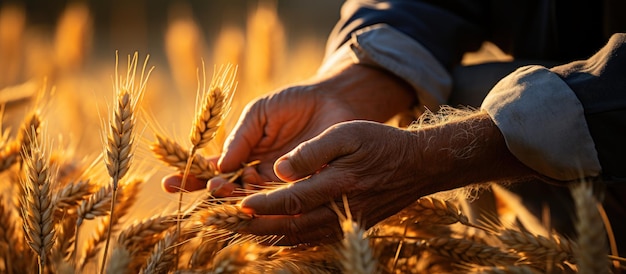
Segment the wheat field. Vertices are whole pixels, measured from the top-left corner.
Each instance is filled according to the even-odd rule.
[[[575,204],[577,237],[571,238],[557,233],[537,219],[533,226],[519,220],[524,207],[513,203],[499,203],[497,211],[476,215],[468,210],[466,196],[441,193],[421,198],[405,209],[369,229],[364,229],[349,209],[349,200],[338,201],[336,209],[344,237],[340,242],[315,246],[284,247],[272,245],[278,237],[261,237],[233,232],[254,217],[238,208],[240,198],[216,199],[207,192],[168,194],[160,189],[160,177],[175,172],[208,179],[219,175],[234,180],[240,173],[220,174],[206,158],[217,153],[246,103],[260,95],[313,74],[323,55],[325,37],[289,37],[275,2],[263,1],[246,12],[245,26],[223,26],[213,39],[206,39],[197,22],[189,18],[189,6],[174,7],[163,36],[163,54],[152,55],[148,52],[108,52],[103,60],[93,57],[98,47],[92,44],[94,18],[87,6],[78,2],[67,6],[49,35],[29,26],[24,7],[8,5],[0,6],[0,102],[2,109],[0,148],[0,177],[2,188],[0,203],[0,272],[5,273],[610,273],[624,270],[625,260],[618,256],[608,224],[590,184],[582,182],[570,188]],[[494,187],[495,196],[506,202],[510,193],[501,187]]]

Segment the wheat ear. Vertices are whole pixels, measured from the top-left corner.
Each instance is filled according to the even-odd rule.
[[[439,255],[462,262],[493,266],[502,265],[511,265],[520,259],[519,257],[514,254],[508,253],[501,250],[497,247],[490,246],[485,244],[479,243],[464,239],[446,238],[438,237],[436,238],[432,238],[418,242],[418,245],[431,251]]]
[[[337,206],[333,204],[334,209],[340,217],[340,223],[344,236],[339,247],[339,254],[341,258],[341,264],[342,268],[345,273],[367,274],[377,273],[377,263],[374,257],[372,250],[369,244],[369,240],[366,236],[365,230],[360,227],[360,225],[353,220],[347,197],[344,194],[343,201],[346,216],[344,218]]]
[[[180,238],[181,232],[181,222],[183,213],[182,208],[182,203],[189,171],[194,160],[196,151],[206,146],[214,137],[217,131],[221,126],[226,115],[229,109],[235,87],[234,81],[236,74],[236,68],[231,72],[232,67],[229,64],[218,72],[214,72],[209,89],[206,88],[206,73],[203,61],[203,74],[202,95],[196,97],[196,114],[189,137],[192,143],[181,183],[181,190],[179,191],[178,210],[179,219],[176,226],[176,233]],[[176,258],[176,265],[178,265],[178,255]],[[200,83],[197,84],[200,92]]]
[[[537,266],[545,266],[547,261],[560,264],[566,261],[574,262],[572,245],[573,243],[567,239],[563,239],[557,235],[553,235],[549,238],[539,235],[534,235],[530,232],[514,230],[515,229],[502,229],[496,236],[506,247],[515,251],[526,257],[529,261]]]
[[[55,214],[58,219],[67,209],[76,207],[87,197],[95,192],[95,185],[91,184],[89,180],[80,180],[82,181],[72,182],[68,184],[60,190],[55,192],[53,195],[52,202],[56,210]]]
[[[156,136],[157,140],[151,144],[150,148],[157,158],[167,165],[175,168],[182,173],[185,171],[186,164],[189,158],[189,151],[183,148],[183,146],[173,140],[158,134]],[[214,164],[203,157],[196,155],[192,162],[189,172],[198,178],[205,179],[210,179],[217,175],[217,169]]]
[[[223,204],[219,204],[207,208],[207,209],[200,211],[197,215],[203,224],[208,227],[212,227],[220,229],[224,229],[232,231],[236,229],[250,221],[253,217],[252,215],[247,213],[243,212],[239,206],[233,205]]]
[[[176,216],[168,215],[163,216],[154,216],[146,220],[132,224],[124,228],[120,233],[117,241],[118,245],[122,246],[129,251],[131,255],[142,250],[145,246],[146,239],[154,237],[154,236],[163,232],[172,227],[176,224]]]
[[[135,53],[132,59],[128,55],[128,64],[126,78],[122,79],[118,73],[118,58],[116,53],[115,83],[116,105],[110,119],[105,151],[106,155],[104,158],[107,169],[112,181],[113,190],[110,214],[114,214],[115,203],[118,185],[120,181],[128,171],[130,166],[134,148],[136,133],[135,129],[136,123],[136,114],[138,110],[138,105],[142,98],[152,68],[145,73],[149,56],[145,59],[141,73],[138,87],[135,84],[135,78],[137,67],[138,57],[138,53]],[[107,234],[100,273],[104,273],[112,227],[110,222]]]
[[[29,147],[23,147],[24,151],[22,155],[25,165],[25,178],[22,184],[23,188],[22,205],[22,214],[24,221],[24,229],[28,245],[39,256],[39,273],[43,273],[46,260],[54,242],[55,234],[53,220],[53,214],[54,210],[51,200],[51,181],[52,175],[49,165],[49,160],[47,152],[43,146],[35,136],[35,129],[33,128],[32,134],[28,136],[28,140]]]
[[[478,266],[474,267],[468,271],[468,273],[475,274],[540,274],[541,272],[529,266],[523,265],[515,266],[517,265],[509,265],[505,266]]]
[[[596,207],[597,201],[593,194],[591,183],[583,182],[575,185],[570,189],[575,202],[576,214],[577,219],[575,225],[577,236],[577,247],[574,252],[579,273],[610,273],[609,267],[610,265],[607,259],[608,250],[607,237],[602,219]]]
[[[147,265],[143,273],[148,274],[167,274],[173,267],[176,260],[175,259],[174,245],[176,244],[178,237],[175,233],[167,233],[157,244],[151,254],[148,260]]]

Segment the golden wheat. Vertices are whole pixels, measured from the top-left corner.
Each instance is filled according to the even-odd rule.
[[[55,239],[55,233],[53,219],[53,214],[54,210],[51,199],[51,185],[52,175],[49,165],[49,159],[46,149],[40,142],[35,135],[35,128],[33,127],[31,133],[27,138],[28,147],[23,147],[23,153],[25,168],[25,178],[23,183],[22,212],[25,233],[28,245],[36,253],[39,258],[39,273],[43,273],[47,258]]]
[[[377,263],[364,230],[355,222],[349,218],[341,222],[341,225],[344,237],[339,248],[339,252],[342,259],[342,268],[344,273],[367,274],[377,273]]]
[[[577,220],[575,224],[577,235],[576,243],[577,247],[574,252],[578,269],[582,273],[610,273],[609,268],[609,260],[603,259],[608,253],[607,235],[603,223],[602,219],[596,207],[597,202],[594,196],[591,183],[587,182],[572,185],[571,192],[575,202],[576,214]]]
[[[176,243],[179,236],[174,233],[166,233],[164,237],[160,240],[154,248],[147,262],[147,265],[143,272],[143,273],[148,274],[152,273],[155,274],[164,274],[168,273],[170,269],[174,268],[175,258],[176,255],[174,251],[174,246]]]
[[[244,213],[239,206],[234,205],[222,204],[211,206],[197,214],[200,221],[203,224],[207,227],[213,227],[221,229],[234,230],[244,225],[254,217],[250,214]]]
[[[156,134],[157,141],[153,142],[150,147],[155,156],[160,160],[167,165],[176,168],[180,173],[184,172],[189,156],[189,151],[184,149],[180,144],[162,135]],[[197,154],[193,159],[189,172],[199,179],[210,179],[217,175],[217,169],[214,164],[205,158]]]
[[[552,238],[547,238],[540,235],[534,235],[529,232],[511,229],[502,229],[496,236],[506,247],[524,256],[527,260],[540,266],[545,266],[547,262],[551,262],[561,264],[566,261],[574,262],[572,244],[569,240],[562,238],[557,235],[552,235]]]

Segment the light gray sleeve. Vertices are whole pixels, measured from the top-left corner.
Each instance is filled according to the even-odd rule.
[[[355,31],[350,39],[337,50],[325,59],[318,73],[324,73],[351,63],[366,64],[382,68],[393,73],[404,80],[412,86],[416,92],[419,104],[435,111],[441,105],[446,103],[450,93],[452,84],[451,76],[429,51],[419,43],[408,36],[384,24],[377,24]]]
[[[585,118],[583,106],[574,93],[562,79],[546,68],[539,66],[526,66],[519,69],[504,78],[492,89],[483,102],[481,108],[489,114],[504,136],[509,149],[521,162],[542,174],[554,179],[566,181],[584,177],[591,177],[600,175],[601,168],[593,140],[589,132]]]

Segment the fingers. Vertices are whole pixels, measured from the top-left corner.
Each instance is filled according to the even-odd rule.
[[[179,192],[181,190],[181,186],[183,177],[183,175],[179,173],[178,174],[174,174],[167,176],[162,179],[162,187],[166,192],[171,193]],[[195,191],[205,189],[207,183],[206,180],[202,180],[197,178],[193,175],[189,174],[186,181],[185,186],[185,191]]]
[[[231,172],[236,170],[241,167],[241,163],[246,161],[252,150],[263,136],[263,129],[264,123],[259,119],[264,119],[260,111],[259,102],[248,106],[244,113],[240,118],[235,127],[226,140],[223,149],[222,155],[218,161],[218,166],[221,172]]]
[[[263,185],[263,181],[259,174],[253,166],[248,166],[243,168],[241,175],[236,180],[232,180],[232,178],[217,176],[208,181],[207,186],[207,190],[211,192],[212,195],[216,197],[224,197],[245,196],[247,193],[243,191],[236,191],[241,189],[242,187],[246,189],[255,189],[256,186]]]
[[[341,177],[341,172],[331,167],[327,167],[319,173],[314,175],[307,179],[270,192],[255,194],[247,197],[241,202],[242,207],[252,211],[256,214],[265,215],[295,215],[308,212],[337,198],[345,191]]]
[[[354,140],[349,141],[349,138],[337,130],[340,126],[336,126],[324,132],[320,136],[303,143],[287,154],[277,160],[274,166],[274,171],[280,180],[289,182],[298,180],[314,173],[334,159],[350,153],[354,150]]]
[[[341,230],[338,220],[338,216],[329,208],[324,206],[302,215],[294,216],[255,216],[246,226],[239,229],[238,232],[263,236],[264,235],[276,235],[281,238],[277,242],[271,241],[271,244],[284,245],[293,245],[303,243],[314,243],[314,244],[335,242],[341,239]]]

